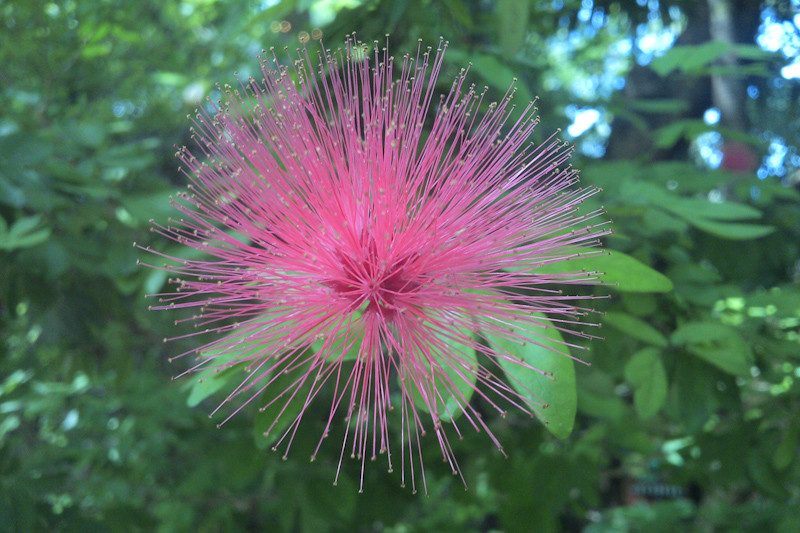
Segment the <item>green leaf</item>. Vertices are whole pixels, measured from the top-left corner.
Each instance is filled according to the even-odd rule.
[[[613,251],[609,254],[588,255],[542,266],[531,272],[538,273],[563,273],[584,270],[588,272],[597,271],[603,273],[602,278],[604,282],[612,285],[616,284],[615,289],[624,292],[667,292],[673,289],[673,284],[667,277],[628,255],[618,251]]]
[[[628,416],[628,411],[625,406],[620,397],[612,393],[604,394],[581,386],[578,403],[578,407],[581,413],[597,418],[611,420],[617,422]]]
[[[648,113],[658,113],[669,114],[678,113],[687,110],[688,106],[686,101],[678,99],[641,99],[639,100],[632,100],[625,103],[627,107],[636,111]]]
[[[187,77],[183,74],[175,72],[169,72],[163,71],[153,73],[150,75],[153,82],[157,84],[179,87],[187,85],[189,81]]]
[[[774,498],[780,501],[788,500],[789,494],[781,478],[775,471],[770,463],[758,449],[751,449],[746,458],[747,472],[755,487]]]
[[[107,128],[105,124],[101,122],[86,121],[71,125],[70,130],[70,134],[78,143],[91,148],[98,148],[102,145],[106,138]]]
[[[693,283],[711,285],[723,280],[718,272],[710,266],[706,267],[692,263],[678,263],[668,269],[669,277],[677,283]]]
[[[364,328],[361,322],[362,311],[357,311],[347,317],[342,318],[333,326],[326,328],[324,338],[318,338],[312,346],[315,352],[319,352],[324,349],[327,351],[328,355],[326,359],[330,362],[337,361],[341,356],[343,361],[354,360],[358,357],[359,352],[363,338]],[[336,337],[330,341],[330,335],[336,332]]]
[[[272,21],[284,19],[300,7],[306,11],[309,6],[309,2],[303,1],[301,7],[297,4],[301,4],[300,0],[280,0],[282,1],[262,4],[258,10],[252,10],[248,17],[244,17],[244,23],[241,30],[242,34],[249,34],[256,28],[264,28],[269,26]]]
[[[50,228],[43,228],[39,227],[43,221],[42,215],[34,215],[17,219],[10,228],[6,232],[0,233],[0,250],[10,250],[34,246],[47,240],[51,233]],[[2,225],[6,225],[4,220]]]
[[[724,325],[713,322],[689,322],[681,326],[672,333],[670,340],[673,344],[678,345],[718,341],[724,339],[732,331],[736,331]]]
[[[147,224],[150,219],[155,219],[157,222],[165,224],[170,216],[176,216],[180,212],[170,204],[170,194],[176,194],[176,190],[172,189],[164,189],[152,193],[133,195],[135,194],[124,195],[122,199],[122,206],[132,217],[135,223],[143,224]]]
[[[664,212],[663,210],[645,208],[646,210],[642,218],[645,227],[650,230],[653,234],[657,235],[661,233],[672,232],[681,235],[688,230],[688,224],[682,219]]]
[[[668,203],[663,203],[663,207],[678,215],[688,219],[693,218],[697,218],[721,220],[759,219],[762,215],[761,211],[748,205],[735,202],[729,202],[715,203],[708,200],[697,198],[682,198],[678,201],[672,201]]]
[[[50,143],[35,135],[27,135],[20,132],[5,136],[0,136],[0,152],[3,156],[0,160],[0,168],[6,171],[8,175],[12,176],[27,167],[34,167],[51,158],[55,147],[55,143]]]
[[[773,232],[774,228],[770,226],[722,221],[733,221],[743,219],[759,219],[762,215],[761,211],[748,205],[732,202],[714,203],[706,200],[695,198],[680,198],[663,195],[661,200],[657,205],[679,216],[690,224],[703,231],[724,238],[738,240],[744,240],[762,237]]]
[[[704,66],[712,62],[731,49],[732,45],[721,41],[709,41],[702,44],[694,45],[674,46],[662,56],[655,58],[649,66],[662,77],[667,75],[676,70],[684,72],[701,74]]]
[[[717,410],[720,403],[719,392],[716,386],[719,377],[716,369],[694,357],[682,354],[676,354],[673,358],[675,363],[670,374],[671,387],[668,400],[671,411],[685,428],[685,432],[690,435],[701,431],[704,425]]]
[[[671,342],[676,345],[685,345],[688,352],[710,363],[729,374],[742,376],[748,375],[753,359],[752,349],[734,328],[711,322],[690,322],[679,327],[670,338]]]
[[[531,341],[523,345],[503,337],[484,333],[485,337],[496,350],[503,352],[553,376],[551,378],[504,359],[497,361],[511,379],[512,386],[522,395],[536,402],[543,402],[547,408],[543,413],[537,413],[537,417],[544,421],[548,430],[558,438],[567,438],[573,429],[577,407],[576,381],[573,360],[564,354],[569,349],[565,346],[561,334],[544,315],[536,314],[542,326],[536,327],[526,323],[516,325],[520,333]]]
[[[230,383],[234,387],[234,377],[238,376],[243,379],[241,372],[237,372],[234,368],[225,365],[235,358],[237,354],[233,353],[228,353],[215,356],[215,363],[214,367],[199,373],[197,378],[191,387],[190,393],[185,403],[190,407],[194,407]],[[213,351],[208,355],[214,355]]]
[[[757,63],[742,64],[730,65],[713,65],[706,67],[706,75],[744,78],[750,76],[769,77],[773,71],[768,64],[763,62]]]
[[[82,48],[81,52],[82,58],[89,60],[108,55],[112,49],[112,44],[109,42],[103,42],[98,44],[86,46]]]
[[[534,99],[527,87],[517,79],[514,72],[494,55],[476,53],[468,54],[462,50],[450,48],[447,53],[450,59],[455,63],[471,62],[471,67],[489,86],[498,91],[502,96],[513,83],[516,90],[514,101],[523,106]]]
[[[283,436],[288,428],[296,421],[298,416],[303,412],[314,382],[313,376],[307,377],[304,366],[288,373],[283,372],[270,383],[273,376],[269,375],[262,379],[263,386],[268,383],[265,398],[255,417],[254,432],[256,446],[260,449],[264,449],[272,445]]]
[[[624,185],[619,192],[619,196],[627,203],[635,205],[640,205],[648,207],[653,204],[657,204],[667,198],[678,198],[669,193],[665,186],[638,179],[631,179],[626,181]]]
[[[668,341],[664,335],[644,321],[626,313],[622,312],[608,312],[605,316],[603,322],[636,339],[655,346],[664,347],[668,346]]]
[[[646,420],[655,416],[664,404],[667,396],[668,384],[664,367],[658,350],[654,348],[646,348],[633,354],[624,370],[625,379],[634,387],[634,407],[640,419]]]
[[[472,28],[474,24],[471,11],[464,3],[462,0],[445,0],[445,3],[450,14],[463,28],[467,29]]]
[[[702,119],[683,119],[672,121],[666,126],[657,129],[653,131],[654,145],[657,148],[667,149],[675,145],[680,139],[685,138],[692,140],[701,134],[710,131],[716,131],[717,127],[706,124]]]
[[[716,236],[733,240],[745,240],[756,239],[770,234],[774,232],[775,228],[770,226],[751,224],[725,223],[698,218],[686,220],[699,229]]]
[[[5,438],[7,434],[17,429],[21,425],[20,421],[20,417],[17,415],[9,415],[0,420],[0,446],[4,443]]]
[[[796,419],[784,432],[782,439],[775,449],[772,459],[772,464],[775,469],[779,471],[785,471],[795,460],[800,442],[800,423]]]
[[[626,293],[621,296],[621,300],[626,311],[638,317],[646,317],[655,313],[658,309],[658,300],[653,294],[645,293]]]
[[[42,215],[35,215],[31,216],[25,217],[16,220],[9,230],[9,236],[14,237],[20,237],[34,230],[38,226],[39,226],[43,219]]]
[[[279,439],[305,409],[315,382],[313,375],[309,377],[306,373],[306,365],[287,372],[283,372],[272,381],[273,375],[268,375],[261,379],[262,386],[269,384],[267,390],[270,394],[262,407],[256,415],[255,426],[256,447],[264,449]],[[333,340],[318,338],[311,348],[318,353],[324,348],[328,351],[326,362],[338,364],[355,360],[358,356],[363,336],[363,327],[360,320],[362,312],[358,311],[334,324],[326,328],[326,336],[337,330],[338,334]]]
[[[236,378],[240,381],[246,379],[247,375],[240,371],[235,371],[237,367],[241,369],[249,362],[265,356],[276,351],[281,347],[279,334],[265,341],[260,334],[261,330],[271,327],[275,324],[275,319],[286,311],[270,317],[265,316],[243,324],[240,328],[228,335],[219,339],[214,346],[202,352],[201,358],[210,360],[206,370],[201,371],[198,378],[191,387],[191,391],[187,399],[187,405],[193,407],[219,390]]]
[[[415,405],[422,410],[430,412],[428,407],[431,398],[436,398],[436,414],[439,419],[446,422],[457,418],[462,411],[462,407],[468,403],[475,390],[477,362],[477,353],[473,347],[462,342],[459,338],[472,338],[472,332],[464,328],[457,328],[454,335],[449,332],[447,336],[442,333],[437,333],[437,337],[445,344],[444,353],[433,353],[435,361],[430,363],[430,370],[434,383],[424,382],[426,401],[419,390],[415,388],[413,394]],[[449,338],[449,334],[458,338]]]
[[[654,139],[653,143],[655,147],[664,149],[674,146],[685,134],[686,126],[685,121],[674,121],[666,126],[656,129],[653,133]]]
[[[752,353],[749,347],[744,341],[738,340],[732,340],[717,346],[706,347],[704,346],[693,346],[687,347],[687,351],[696,356],[714,365],[727,373],[734,375],[743,376],[748,375],[750,367],[752,366]]]
[[[737,43],[732,45],[732,47],[738,57],[741,58],[755,60],[771,60],[776,59],[779,57],[777,53],[773,51],[766,50],[755,44],[741,44]]]
[[[510,0],[497,0],[495,8],[495,14],[498,26],[498,39],[500,48],[505,51],[509,56],[513,56],[516,52],[520,50],[524,44],[528,28],[530,3],[526,1]]]

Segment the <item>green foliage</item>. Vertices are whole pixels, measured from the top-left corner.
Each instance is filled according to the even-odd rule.
[[[697,75],[733,75],[737,76],[756,75],[768,75],[770,71],[768,67],[769,61],[774,59],[774,54],[763,50],[754,44],[736,44],[719,41],[711,41],[697,45],[675,46],[652,62],[651,68],[662,77],[676,71]],[[739,67],[735,69],[712,66],[713,63],[725,55],[732,55],[739,58],[753,60],[745,68]]]
[[[0,154],[0,531],[388,531],[797,531],[800,527],[800,422],[800,287],[800,197],[795,183],[700,167],[681,149],[711,131],[767,154],[763,135],[771,131],[797,149],[796,85],[776,77],[782,58],[746,43],[681,43],[643,68],[661,82],[685,81],[655,98],[625,96],[602,80],[629,76],[633,58],[616,53],[617,43],[653,17],[637,1],[602,1],[604,24],[591,28],[577,16],[583,2],[430,0],[286,0],[50,1],[0,1]],[[556,315],[541,316],[540,345],[485,338],[556,379],[501,362],[510,386],[549,407],[539,414],[547,427],[513,410],[502,418],[471,394],[471,387],[439,388],[443,414],[470,400],[502,444],[506,460],[483,434],[467,431],[452,444],[469,490],[441,463],[435,438],[422,439],[429,498],[414,496],[377,461],[362,472],[339,442],[323,438],[333,392],[322,388],[296,428],[299,407],[312,391],[312,379],[271,403],[265,394],[217,428],[240,404],[224,400],[248,374],[225,364],[255,355],[244,337],[237,353],[206,350],[200,357],[216,356],[210,365],[175,382],[170,379],[198,362],[192,354],[167,365],[167,357],[199,348],[197,337],[164,344],[161,339],[195,332],[161,313],[148,313],[144,294],[166,291],[167,272],[137,268],[134,242],[189,259],[197,253],[152,237],[149,221],[176,216],[168,198],[186,184],[174,160],[174,145],[192,144],[187,115],[220,84],[259,73],[255,56],[262,49],[299,46],[299,32],[318,28],[330,48],[355,29],[365,41],[390,33],[393,51],[415,51],[418,37],[434,46],[441,34],[450,41],[439,90],[448,90],[451,77],[472,61],[470,81],[489,87],[487,102],[501,96],[516,76],[518,106],[539,94],[542,118],[536,141],[567,125],[566,106],[604,105],[633,124],[650,145],[631,160],[578,160],[583,183],[604,189],[585,203],[588,210],[605,207],[615,232],[604,242],[610,253],[582,256],[539,270],[602,273],[595,299],[603,342],[559,334]],[[708,82],[712,74],[758,86],[768,97],[740,102],[754,126],[746,132],[704,122],[682,92],[694,81]],[[357,357],[357,331],[352,342],[333,338],[329,349],[349,368]],[[274,378],[277,390],[296,382],[293,374],[263,375],[259,386]],[[675,498],[647,495],[663,485],[675,490]],[[787,1],[765,2],[790,19]],[[475,356],[471,346],[457,347],[466,360]],[[545,347],[584,359],[581,365]],[[671,4],[660,2],[662,22]]]
[[[204,400],[227,386],[236,386],[233,382],[238,373],[240,377],[242,372],[236,372],[241,368],[226,367],[226,364],[237,359],[237,354],[231,353],[217,355],[213,360],[213,367],[202,371],[197,375],[196,380],[192,385],[186,401],[188,407],[195,407]],[[188,379],[193,379],[193,376]]]
[[[569,353],[569,346],[565,343],[557,324],[538,314],[539,323],[535,327],[525,323],[518,324],[518,328],[524,331],[533,338],[540,339],[535,342],[520,343],[492,334],[485,334],[492,346],[496,346],[520,361],[523,365],[503,359],[498,362],[510,379],[512,387],[535,404],[541,406],[536,411],[537,417],[543,421],[550,432],[561,439],[569,436],[574,426],[577,403],[574,365]],[[534,372],[530,368],[538,370]]]
[[[682,325],[674,331],[671,337],[672,343],[678,345],[686,345],[686,350],[726,372],[735,375],[747,375],[753,362],[752,352],[749,346],[735,329],[711,322],[690,322]]]
[[[660,411],[666,399],[668,386],[666,373],[658,350],[654,348],[645,348],[634,353],[625,367],[624,372],[625,379],[634,387],[634,407],[640,419],[645,420],[652,418]]]
[[[434,385],[423,392],[418,390],[412,391],[415,406],[423,411],[435,412],[439,419],[446,422],[456,419],[463,412],[462,406],[469,402],[474,393],[477,379],[477,353],[473,347],[464,343],[472,337],[470,331],[462,329],[459,333],[463,338],[453,338],[441,334],[437,336],[449,352],[434,354],[434,361],[430,361],[430,371],[434,378]],[[406,380],[406,387],[411,381]]]
[[[34,216],[23,217],[16,220],[13,225],[9,228],[3,218],[0,218],[0,249],[7,250],[12,250],[34,246],[43,242],[49,238],[51,232],[50,228],[41,227],[42,219],[42,215],[32,215]]]
[[[562,273],[566,271],[574,272],[581,271],[589,273],[594,272],[600,273],[603,282],[613,286],[617,290],[624,292],[669,292],[673,286],[672,282],[667,277],[633,257],[619,251],[606,254],[598,254],[572,258],[566,261],[553,263],[537,268],[535,272],[544,273]]]
[[[668,341],[662,333],[644,321],[634,316],[621,311],[611,311],[606,313],[603,322],[619,330],[623,333],[633,338],[648,344],[663,348],[668,345]]]

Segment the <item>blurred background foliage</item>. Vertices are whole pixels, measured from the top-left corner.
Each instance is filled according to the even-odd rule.
[[[800,3],[796,0],[229,0],[0,0],[0,347],[0,531],[204,531],[367,532],[456,531],[800,531],[800,137]],[[574,144],[584,182],[604,188],[592,201],[604,205],[616,228],[607,245],[664,274],[612,264],[603,302],[605,342],[593,342],[587,366],[577,365],[577,418],[572,436],[560,441],[539,424],[515,414],[489,421],[510,457],[506,460],[480,435],[454,443],[470,491],[434,460],[427,461],[430,496],[413,495],[382,467],[368,469],[365,493],[357,494],[358,466],[347,464],[338,487],[331,487],[337,452],[310,465],[306,459],[322,425],[312,410],[287,462],[263,443],[254,411],[245,410],[219,431],[206,416],[222,398],[212,390],[191,391],[192,379],[170,382],[177,369],[165,360],[189,344],[161,342],[175,333],[171,316],[148,312],[143,294],[159,291],[165,280],[159,273],[137,267],[133,241],[179,253],[171,244],[152,239],[147,220],[171,215],[167,197],[184,186],[174,158],[175,145],[190,143],[187,115],[205,96],[220,97],[215,85],[256,74],[261,49],[337,43],[353,30],[364,40],[390,38],[396,53],[449,39],[442,89],[470,61],[473,80],[500,96],[516,76],[522,101],[539,95],[542,137],[557,129]],[[435,441],[426,457],[437,457]]]

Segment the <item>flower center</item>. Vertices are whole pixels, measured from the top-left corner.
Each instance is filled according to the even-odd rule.
[[[408,297],[422,286],[409,271],[410,256],[392,260],[383,259],[378,252],[375,240],[372,236],[361,239],[361,247],[356,257],[341,252],[337,254],[341,264],[341,272],[337,279],[331,281],[327,284],[341,297],[349,299],[361,307],[365,305],[364,311],[378,313],[385,319],[391,319],[403,311],[410,302]]]

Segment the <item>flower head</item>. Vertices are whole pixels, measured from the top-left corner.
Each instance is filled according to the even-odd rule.
[[[566,165],[571,148],[552,137],[537,146],[528,141],[538,121],[532,102],[515,118],[512,86],[500,101],[488,103],[487,92],[466,83],[468,68],[458,73],[447,95],[435,92],[447,43],[396,60],[376,42],[372,48],[348,38],[343,49],[321,51],[314,60],[305,48],[290,66],[282,66],[274,53],[261,63],[264,79],[222,88],[222,101],[209,104],[194,117],[194,136],[200,151],[178,150],[190,188],[173,201],[182,216],[152,230],[211,259],[173,259],[163,266],[178,290],[160,295],[155,309],[192,308],[198,333],[218,334],[196,350],[200,360],[186,372],[242,367],[248,373],[226,399],[244,398],[225,420],[253,400],[276,414],[270,429],[276,447],[288,451],[308,405],[327,387],[333,400],[318,447],[332,430],[344,432],[339,467],[345,452],[361,460],[362,478],[365,459],[385,454],[390,470],[400,461],[403,483],[425,484],[420,439],[432,433],[454,474],[460,471],[448,440],[468,428],[484,432],[502,450],[474,403],[505,413],[507,404],[533,415],[545,406],[523,383],[504,374],[509,365],[533,373],[548,374],[489,340],[546,345],[546,327],[570,333],[587,310],[576,305],[582,297],[562,293],[558,285],[598,283],[587,273],[537,274],[540,267],[593,251],[603,224],[586,225],[599,212],[577,215],[578,204],[596,191],[577,188],[577,172]]]

